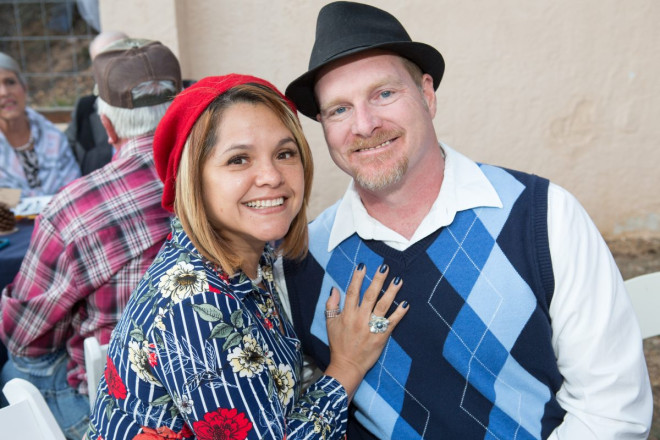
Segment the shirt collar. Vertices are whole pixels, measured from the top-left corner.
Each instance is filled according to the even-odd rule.
[[[173,217],[171,221],[171,236],[167,238],[170,239],[184,252],[192,256],[193,259],[200,260],[208,270],[212,271],[228,288],[231,292],[231,296],[243,302],[247,296],[251,294],[262,295],[267,295],[266,291],[259,288],[254,288],[251,280],[240,270],[236,274],[230,275],[226,274],[221,268],[201,255],[184,230],[182,225],[178,217]],[[261,255],[259,263],[262,267],[264,284],[269,285],[271,291],[274,291],[272,266],[274,259],[274,250],[270,244],[266,243],[263,254]]]
[[[397,249],[402,250],[424,238],[440,228],[452,223],[457,212],[478,207],[503,207],[502,203],[494,188],[475,162],[445,145],[441,144],[446,156],[443,182],[437,198],[429,211],[410,240],[391,230],[369,215],[356,190],[354,181],[350,182],[349,186],[337,209],[336,218],[342,219],[333,223],[328,245],[329,252],[347,238],[356,233],[364,240],[375,240],[382,241]]]
[[[137,154],[153,154],[153,134],[147,134],[134,137],[127,140],[119,149],[112,159],[115,160],[128,157]]]

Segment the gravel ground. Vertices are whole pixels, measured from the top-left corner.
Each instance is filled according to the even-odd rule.
[[[624,279],[627,279],[650,272],[660,271],[660,239],[621,239],[608,242],[610,248]],[[660,336],[656,337],[648,338],[643,342],[645,355],[653,390],[654,404],[653,420],[649,440],[660,440]]]

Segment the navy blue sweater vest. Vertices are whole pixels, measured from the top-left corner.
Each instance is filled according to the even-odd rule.
[[[364,241],[354,234],[330,252],[326,250],[338,204],[331,207],[310,224],[310,253],[302,262],[285,261],[285,271],[295,325],[305,351],[324,369],[330,363],[323,311],[331,286],[338,287],[344,294],[355,266],[361,262],[366,264],[368,277],[384,262],[390,266],[389,276],[402,276],[404,283],[396,301],[408,301],[411,309],[395,330],[378,362],[369,372],[356,394],[348,438],[424,439],[545,439],[563,419],[565,413],[554,397],[562,382],[551,343],[551,328],[548,310],[554,287],[547,233],[547,180],[531,175],[486,165],[479,166],[494,186],[504,206],[500,208],[481,207],[457,213],[452,223],[401,252],[376,241]]]

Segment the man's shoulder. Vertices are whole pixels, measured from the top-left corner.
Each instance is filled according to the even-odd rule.
[[[51,224],[54,228],[61,231],[66,230],[70,231],[73,224],[77,223],[84,224],[84,212],[89,210],[90,205],[99,205],[98,199],[92,201],[89,194],[95,186],[91,177],[88,175],[79,178],[71,182],[56,193],[48,204],[40,214],[40,221],[46,221]]]
[[[548,179],[533,173],[528,172],[497,165],[478,163],[477,164],[486,177],[496,188],[507,183],[507,181],[520,183],[527,187],[540,185],[545,186],[549,183]],[[502,180],[502,176],[506,176],[508,177]]]
[[[140,183],[142,187],[152,185],[156,193],[161,184],[156,174],[154,167],[132,166],[126,163],[130,161],[130,157],[124,160],[113,161],[87,175],[81,177],[71,182],[54,195],[51,201],[40,215],[51,223],[61,225],[78,223],[83,224],[92,217],[96,219],[106,215],[108,221],[117,216],[121,209],[122,205],[129,206],[125,202],[136,199],[137,193],[126,184],[127,180]],[[155,203],[160,200],[159,196],[154,196]],[[142,173],[144,178],[139,178],[136,173]],[[136,176],[130,180],[129,176]],[[91,225],[85,225],[87,229]]]
[[[147,134],[145,135],[141,135],[130,138],[127,141],[118,151],[115,158],[122,158],[131,156],[135,156],[141,159],[152,163],[154,162],[153,155],[153,148],[154,134]]]

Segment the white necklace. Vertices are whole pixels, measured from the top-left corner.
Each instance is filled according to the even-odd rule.
[[[13,147],[15,151],[20,152],[25,151],[31,148],[34,141],[34,139],[31,131],[30,130],[30,135],[28,140],[26,144],[17,147]]]
[[[248,277],[253,284],[256,285],[260,285],[263,280],[263,272],[260,264],[257,267],[257,275],[255,279]]]

